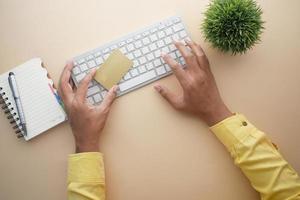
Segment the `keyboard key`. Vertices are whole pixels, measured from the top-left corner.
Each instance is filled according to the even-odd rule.
[[[134,43],[135,47],[138,48],[142,47],[142,42],[140,41],[138,41]]]
[[[88,61],[94,59],[93,55],[90,55],[86,57],[86,61]]]
[[[93,56],[97,57],[101,56],[101,52],[99,51],[93,54],[95,55]]]
[[[137,40],[141,39],[142,36],[139,34],[135,36],[134,39]]]
[[[125,74],[124,79],[125,81],[131,78],[131,76],[129,72]]]
[[[134,59],[134,57],[132,53],[129,53],[126,55],[130,60]]]
[[[158,40],[158,36],[157,38],[156,34],[154,34],[150,36],[151,41],[154,42]]]
[[[179,60],[181,64],[181,65],[185,65],[186,64],[184,58],[182,57],[180,57]]]
[[[78,61],[74,60],[73,61],[73,65],[76,66],[79,64]]]
[[[154,59],[154,66],[157,67],[161,65],[162,65],[162,63],[160,59],[156,59],[155,61]]]
[[[145,37],[149,35],[151,33],[148,31],[146,31],[141,34]]]
[[[160,48],[164,46],[164,42],[161,40],[160,39],[157,43],[158,48]]]
[[[138,60],[133,60],[133,68],[138,67],[139,63]]]
[[[159,30],[161,30],[165,28],[165,26],[162,22],[158,27]]]
[[[146,64],[146,68],[149,70],[153,69],[154,67],[152,63],[153,62],[150,62]]]
[[[85,62],[84,64],[80,65],[80,68],[83,73],[85,71],[88,70],[88,68]]]
[[[184,29],[183,25],[179,23],[174,26],[173,27],[174,32],[177,32],[182,30],[183,29]]]
[[[110,52],[110,48],[105,48],[103,51],[104,54],[106,54]]]
[[[87,94],[87,96],[90,96],[96,93],[100,92],[100,87],[99,89],[98,85],[96,85],[88,89]]]
[[[168,36],[172,34],[173,32],[171,28],[167,28],[165,31],[166,35]]]
[[[127,49],[129,52],[134,50],[135,49],[133,44],[128,44],[127,47]]]
[[[174,41],[179,41],[180,37],[179,38],[178,34],[174,34],[173,33],[172,38]]]
[[[154,59],[154,57],[153,53],[150,53],[146,55],[146,56],[149,62],[150,61]]]
[[[120,83],[124,82],[124,79],[122,77],[121,80],[118,82]]]
[[[78,64],[81,64],[85,62],[85,60],[83,58],[78,60]]]
[[[146,72],[147,70],[145,66],[143,65],[139,67],[138,68],[139,72],[142,73]]]
[[[139,62],[141,65],[147,62],[146,58],[145,57],[141,57],[140,59],[139,57]]]
[[[186,34],[185,30],[183,30],[179,32],[179,34],[181,38],[185,38],[187,36],[187,32]]]
[[[139,50],[135,50],[133,53],[136,58],[142,55],[141,51],[138,49]]]
[[[154,56],[157,58],[161,56],[161,51],[160,50],[156,50],[154,53]]]
[[[161,51],[162,52],[169,53],[170,49],[169,51],[169,48],[166,46],[162,48]]]
[[[124,46],[120,48],[120,51],[124,54],[128,53],[127,52],[127,48],[126,50],[125,46]]]
[[[152,33],[153,33],[157,32],[158,28],[156,27],[154,28],[153,28],[149,31]]]
[[[159,33],[158,31],[158,36],[160,39],[164,37],[165,35],[166,34],[162,31],[160,31]]]
[[[80,73],[80,69],[78,67],[74,67],[72,70],[73,74],[76,75],[79,73]]]
[[[184,44],[186,46],[187,46],[186,41],[183,39],[181,39],[180,42]],[[188,46],[188,48],[189,48],[189,47]]]
[[[88,84],[88,88],[92,87],[94,85],[92,81]]]
[[[109,56],[109,54],[106,54],[103,56],[104,60],[106,60]]]
[[[88,97],[87,99],[90,104],[93,105],[95,104],[93,103],[95,103],[93,98],[92,97]]]
[[[177,49],[174,44],[170,44],[169,47],[170,51],[174,51],[177,50]]]
[[[105,97],[107,93],[107,91],[103,90],[105,91],[101,92],[102,97],[105,98]]]
[[[164,40],[165,44],[169,44],[173,42],[172,41],[171,37],[166,37]]]
[[[94,68],[96,65],[96,64],[94,60],[90,60],[88,63],[88,67],[90,68]]]
[[[102,98],[100,94],[95,94],[93,97],[95,102],[98,103],[102,101]]]
[[[133,38],[130,38],[126,40],[127,45],[128,44],[133,42],[134,41]]]
[[[110,48],[111,51],[118,48],[117,45],[112,45]]]
[[[142,41],[144,45],[146,45],[150,43],[150,41],[148,37],[146,39],[145,37]]]
[[[118,46],[121,47],[125,45],[127,43],[124,41],[122,41],[118,43]]]
[[[133,78],[134,77],[138,75],[138,72],[136,68],[132,69],[131,68],[130,72]]]
[[[103,58],[102,57],[98,57],[97,59],[96,57],[96,64],[99,65],[103,63]]]
[[[150,70],[152,71],[149,71],[127,81],[120,84],[119,83],[120,92],[125,91],[133,87],[143,83],[156,77],[156,75],[154,71],[155,70]]]
[[[169,20],[165,22],[165,23],[166,26],[170,26],[174,23],[170,20]]]
[[[175,52],[177,57],[180,58],[178,57],[182,57],[182,56],[179,51],[180,50],[176,50]]]
[[[156,71],[158,75],[162,75],[162,74],[166,73],[166,71],[164,67],[165,66],[161,66],[161,67],[156,68]]]
[[[167,64],[164,65],[167,72],[171,71],[171,69],[169,65]]]
[[[144,55],[148,53],[149,52],[149,48],[146,46],[142,48],[142,52]]]
[[[177,59],[177,57],[175,53],[176,52],[173,52],[169,54],[173,59]]]
[[[80,83],[80,81],[84,78],[86,74],[84,73],[77,75],[76,78],[77,82]]]
[[[180,22],[180,18],[176,17],[172,20],[173,23],[177,23]]]
[[[150,44],[149,49],[150,47],[150,51],[153,51],[157,49],[157,47],[155,43],[151,43],[153,44]]]

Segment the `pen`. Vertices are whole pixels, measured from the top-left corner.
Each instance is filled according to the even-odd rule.
[[[22,106],[20,97],[16,80],[15,75],[13,72],[10,72],[8,78],[9,85],[11,89],[16,105],[17,110],[19,117],[21,126],[25,136],[27,135],[26,123],[25,121],[24,112]]]
[[[51,85],[51,84],[48,83],[48,85],[51,91],[55,97],[57,101],[59,104],[63,109],[64,111],[64,104],[62,103],[62,99],[61,98],[55,91]]]

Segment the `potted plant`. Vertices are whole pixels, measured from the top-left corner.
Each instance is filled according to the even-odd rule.
[[[224,52],[229,52],[233,54],[242,54],[253,47],[253,46],[260,41],[260,37],[264,28],[262,18],[261,19],[262,11],[261,9],[254,0],[212,0],[208,8],[204,14],[204,21],[201,28],[205,38],[208,41],[212,44],[212,46]]]

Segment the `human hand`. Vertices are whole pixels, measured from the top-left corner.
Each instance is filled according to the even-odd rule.
[[[211,126],[224,119],[232,115],[232,114],[224,103],[220,95],[213,75],[210,69],[209,62],[201,46],[191,41],[186,41],[187,45],[192,50],[190,50],[181,42],[175,42],[175,45],[185,59],[187,65],[185,69],[169,55],[162,53],[162,56],[165,62],[170,66],[179,82],[183,90],[182,94],[178,95],[171,92],[166,88],[160,85],[153,86],[175,109],[194,114],[206,122],[210,126]]]
[[[73,68],[73,62],[68,62],[65,67],[61,75],[60,83],[59,88],[59,93],[64,103],[69,120],[75,140],[76,148],[76,153],[83,152],[99,152],[99,140],[100,134],[104,127],[107,118],[109,113],[110,108],[116,96],[117,86],[111,88],[100,105],[94,106],[87,102],[86,97],[89,84],[95,74],[96,70],[92,70],[80,83],[77,89],[73,90],[73,86],[70,82],[71,69]]]

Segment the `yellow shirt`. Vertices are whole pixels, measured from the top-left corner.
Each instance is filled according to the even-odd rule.
[[[243,115],[235,115],[226,119],[211,127],[210,129],[225,146],[228,150],[233,158],[236,165],[240,168],[251,183],[254,189],[260,193],[262,200],[291,200],[300,199],[300,180],[294,169],[285,161],[276,148],[269,140],[264,133],[255,128]],[[93,152],[89,153],[71,154],[69,158],[68,183],[68,200],[105,200],[105,181],[103,157],[101,153]]]

